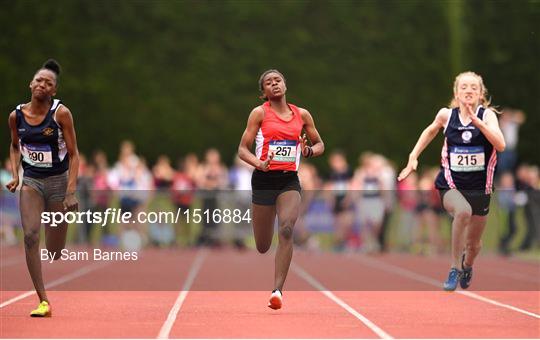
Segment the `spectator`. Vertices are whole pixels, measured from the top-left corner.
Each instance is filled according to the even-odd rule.
[[[381,225],[381,229],[378,236],[378,242],[380,251],[385,252],[387,249],[387,237],[386,239],[389,224],[394,208],[396,196],[396,179],[397,175],[394,167],[387,158],[381,155],[376,155],[375,160],[378,164],[377,166],[380,168],[380,179],[382,187],[382,195],[384,200],[385,206],[383,218]]]
[[[157,161],[152,170],[153,175],[154,179],[154,183],[157,190],[165,190],[169,189],[172,183],[175,172],[170,163],[169,157],[165,155],[160,155],[157,160]]]
[[[380,251],[381,247],[378,242],[385,211],[384,184],[381,176],[382,164],[378,155],[368,152],[360,155],[360,165],[353,176],[352,183],[353,190],[358,190],[359,194],[355,195],[357,212],[361,230],[362,251],[370,253]]]
[[[137,175],[141,173],[140,159],[135,153],[135,145],[130,141],[123,141],[121,144],[119,158],[116,164],[110,173],[109,180],[113,189],[118,190],[120,204],[120,208],[123,213],[130,212],[135,216],[140,209],[142,204],[141,195],[137,193],[138,186]],[[141,234],[140,226],[136,222],[122,225],[123,229],[120,234],[120,241],[124,249],[129,250],[135,250],[143,245],[143,237]],[[142,167],[146,166],[143,163]]]
[[[438,173],[438,169],[430,169],[423,173],[418,183],[418,203],[416,209],[417,219],[418,223],[413,233],[415,242],[414,249],[421,253],[429,255],[442,252],[443,246],[441,232],[441,211],[440,198],[434,184],[436,177]],[[427,242],[424,242],[427,231]]]
[[[516,215],[516,194],[514,178],[511,172],[506,172],[500,176],[498,192],[498,203],[502,212],[506,214],[507,226],[504,236],[500,239],[499,246],[499,250],[501,254],[506,255],[510,253],[509,246],[517,231],[515,213]]]
[[[240,209],[240,211],[244,212],[250,209],[251,203],[251,180],[253,169],[253,167],[236,156],[235,158],[233,167],[229,170],[229,185],[234,191],[230,193],[233,202],[235,202],[233,209]],[[245,239],[250,230],[251,225],[242,219],[242,222],[233,224],[234,232],[233,239],[233,243],[236,248],[241,250],[245,248]]]
[[[301,202],[299,209],[299,216],[293,231],[294,235],[293,242],[297,245],[303,247],[307,247],[310,249],[315,249],[319,247],[317,241],[312,238],[307,221],[311,212],[318,207],[315,206],[320,187],[320,179],[318,175],[317,170],[313,165],[304,161],[299,165],[298,176],[303,192]]]
[[[539,178],[538,166],[522,165],[517,169],[518,189],[526,194],[526,202],[524,208],[526,223],[526,234],[519,248],[522,251],[531,249],[535,241],[538,232],[538,228],[540,228],[540,201]]]
[[[221,161],[221,157],[217,149],[212,148],[207,150],[205,157],[205,161],[201,168],[198,186],[203,190],[202,195],[202,211],[204,212],[208,211],[210,216],[211,216],[214,210],[218,208],[218,203],[217,196],[219,191],[227,187],[228,181],[227,170]],[[211,218],[205,219],[203,221],[203,228],[197,240],[197,245],[204,245],[215,246],[220,244],[220,243],[217,237],[218,229],[218,224]]]
[[[190,226],[183,219],[185,211],[191,209],[193,204],[196,187],[195,179],[194,178],[198,164],[198,159],[194,154],[190,154],[183,159],[179,159],[177,165],[177,170],[174,175],[171,189],[171,198],[176,208],[180,210],[182,219],[179,224],[175,226],[175,235],[184,235],[186,240],[184,244],[189,245],[190,243]]]
[[[6,184],[10,182],[12,177],[10,158],[7,158],[4,163],[4,167],[0,171],[0,201],[1,213],[2,215],[0,219],[0,245],[5,245],[12,246],[17,244],[17,239],[15,235],[15,228],[20,225],[20,216],[17,196],[10,193],[6,188]]]
[[[79,167],[77,185],[77,194],[79,202],[79,211],[86,211],[92,209],[91,199],[91,195],[93,183],[94,169],[93,164],[87,162],[86,156],[80,152],[79,157]],[[77,224],[77,234],[79,243],[89,243],[91,240],[92,225],[89,220],[84,219],[84,221],[82,225]]]
[[[400,210],[400,214],[398,230],[399,249],[403,251],[409,251],[413,241],[413,237],[418,221],[416,212],[418,205],[418,179],[416,173],[413,172],[406,178],[398,183],[397,187],[398,199]]]
[[[343,151],[339,150],[334,150],[329,156],[328,160],[330,167],[330,173],[326,187],[327,190],[330,190],[332,203],[331,204],[334,217],[334,229],[335,227],[334,248],[341,251],[345,246],[346,237],[351,230],[354,220],[354,213],[352,210],[352,205],[348,203],[345,199],[347,195],[347,191],[350,187],[351,181],[353,175]]]
[[[94,163],[95,170],[93,179],[91,200],[92,210],[95,211],[105,212],[110,206],[112,192],[111,191],[111,186],[109,183],[109,169],[106,155],[103,151],[99,150],[94,153],[93,163]],[[113,246],[117,245],[118,241],[116,236],[110,233],[110,227],[107,223],[106,225],[100,225],[101,231],[101,241],[104,246]]]
[[[517,162],[518,157],[517,152],[517,148],[519,136],[519,128],[525,121],[525,115],[522,111],[513,109],[504,109],[500,118],[500,128],[504,136],[506,144],[505,150],[498,155],[498,173],[514,172]]]

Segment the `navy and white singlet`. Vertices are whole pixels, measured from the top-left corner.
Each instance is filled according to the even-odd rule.
[[[441,154],[441,170],[436,179],[435,185],[437,189],[443,190],[454,189],[481,192],[485,194],[491,194],[493,189],[493,179],[497,161],[497,156],[496,151],[493,146],[482,133],[480,130],[471,123],[467,125],[462,124],[459,115],[459,108],[454,108],[451,112],[447,125],[444,131],[445,139]],[[479,106],[476,112],[479,119],[484,120],[485,107]]]
[[[25,119],[22,110],[23,104],[16,106],[16,124],[19,140],[20,149],[22,156],[22,165],[24,172],[24,176],[35,178],[45,178],[51,176],[59,175],[67,171],[69,166],[69,157],[61,128],[55,119],[55,113],[62,104],[60,100],[54,99],[50,109],[41,123],[37,125],[31,125]]]

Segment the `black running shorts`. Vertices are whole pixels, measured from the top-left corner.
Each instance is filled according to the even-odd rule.
[[[472,209],[472,215],[481,216],[486,216],[489,212],[490,201],[491,195],[484,192],[480,190],[457,190],[460,192],[470,205]],[[443,202],[444,195],[450,190],[446,189],[442,189],[438,191],[440,192],[441,202]]]
[[[296,171],[271,171],[265,172],[255,169],[251,177],[252,191],[252,203],[260,205],[275,205],[278,195],[287,191],[296,191],[301,192],[301,188],[298,176]]]

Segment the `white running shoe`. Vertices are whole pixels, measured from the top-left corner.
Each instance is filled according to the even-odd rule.
[[[272,293],[269,300],[268,307],[275,310],[280,309],[282,306],[282,294],[280,290],[279,289],[275,289]]]

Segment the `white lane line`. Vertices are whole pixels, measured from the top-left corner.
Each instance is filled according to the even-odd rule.
[[[476,299],[493,305],[505,308],[524,314],[535,318],[540,319],[540,315],[515,307],[511,305],[505,304],[492,299],[490,299],[472,292],[464,291],[457,291],[457,293]]]
[[[45,289],[49,289],[65,283],[72,280],[87,274],[95,270],[103,267],[109,264],[107,263],[98,263],[96,264],[92,264],[81,268],[71,273],[61,277],[45,285]],[[9,305],[32,295],[35,294],[35,290],[31,290],[19,295],[4,302],[0,303],[0,308],[3,308]]]
[[[171,330],[173,326],[179,312],[197,275],[207,254],[206,250],[199,250],[191,266],[190,270],[182,288],[179,294],[164,323],[161,328],[159,333],[157,337],[159,339],[168,339]]]
[[[405,269],[374,259],[362,257],[350,257],[353,259],[373,268],[378,269],[405,277],[414,280],[440,288],[442,283],[434,279],[409,270]],[[454,292],[471,298],[501,307],[533,317],[540,319],[540,315],[518,308],[514,306],[502,303],[492,299],[487,298],[475,293],[467,291],[457,290]]]
[[[392,339],[394,338],[384,331],[367,318],[360,313],[335,295],[325,287],[318,281],[312,276],[304,270],[298,265],[294,263],[291,264],[293,271],[305,280],[311,285],[318,290],[324,295],[344,309],[358,319],[381,338],[384,339]]]

